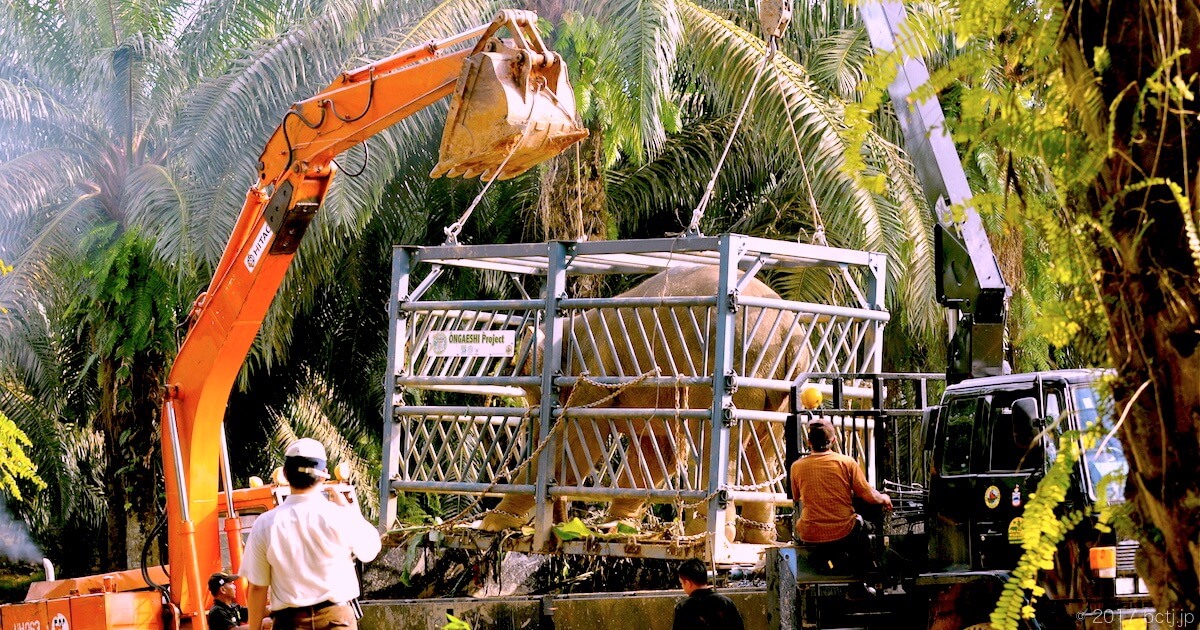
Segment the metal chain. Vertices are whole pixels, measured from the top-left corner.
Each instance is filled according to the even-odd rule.
[[[740,491],[749,492],[758,490],[773,486],[784,479],[787,473],[785,472],[770,480],[756,484],[748,485],[728,485],[723,487],[724,490],[733,491]]]
[[[741,523],[744,527],[760,531],[771,531],[776,529],[776,524],[773,522],[763,522],[757,521],[738,515],[736,517],[736,522]]]

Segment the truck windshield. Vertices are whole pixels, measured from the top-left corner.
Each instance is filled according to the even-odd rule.
[[[1072,391],[1078,415],[1080,431],[1086,431],[1098,422],[1103,429],[1102,436],[1084,451],[1084,464],[1088,476],[1087,485],[1092,498],[1097,500],[1102,492],[1109,502],[1124,501],[1123,489],[1128,468],[1120,442],[1115,435],[1109,436],[1114,421],[1111,404],[1102,402],[1096,391],[1091,386],[1076,386]]]

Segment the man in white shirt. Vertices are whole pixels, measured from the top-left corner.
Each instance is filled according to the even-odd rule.
[[[365,562],[374,559],[382,547],[378,532],[341,493],[323,491],[322,481],[329,478],[325,447],[316,440],[305,438],[292,443],[285,452],[284,474],[291,487],[291,493],[283,504],[257,518],[247,542],[240,574],[248,580],[249,630],[261,630],[269,592],[274,630],[292,630],[301,626],[307,630],[357,629],[357,621],[348,603],[360,594],[353,561],[355,557]]]

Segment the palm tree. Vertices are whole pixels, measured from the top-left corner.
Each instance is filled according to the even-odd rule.
[[[5,382],[17,398],[52,394],[44,388],[20,389],[31,369],[49,369],[40,382],[90,383],[93,395],[81,409],[84,418],[58,417],[50,420],[85,420],[103,435],[107,505],[107,556],[110,566],[126,566],[126,526],[148,530],[153,507],[152,476],[139,458],[149,455],[156,377],[168,349],[161,343],[174,332],[171,292],[162,292],[151,278],[157,275],[145,243],[132,231],[129,181],[161,160],[163,140],[155,105],[164,102],[155,92],[155,72],[163,72],[161,42],[171,35],[166,15],[152,15],[130,5],[97,21],[87,5],[53,7],[19,2],[4,5],[4,45],[9,47],[0,65],[0,88],[5,91],[3,158],[0,211],[5,227],[0,249],[14,268],[0,287],[0,304],[7,312],[0,325],[6,339]],[[61,373],[68,364],[31,365],[20,352],[69,329],[68,320],[80,324],[75,342],[91,353],[74,374]],[[54,414],[52,405],[40,405],[12,415],[21,419],[35,407]],[[123,329],[136,321],[137,331]]]
[[[552,46],[568,57],[581,111],[594,135],[589,142],[553,161],[533,186],[528,178],[495,187],[463,234],[466,242],[516,242],[548,238],[660,236],[663,224],[684,227],[728,135],[748,77],[764,55],[764,44],[741,24],[754,24],[744,7],[715,13],[694,3],[662,2],[547,2],[534,5],[543,16],[561,15]],[[917,339],[935,356],[940,348],[941,313],[932,297],[929,217],[897,141],[871,133],[868,163],[889,179],[884,194],[845,172],[842,93],[864,61],[861,28],[848,11],[822,18],[813,7],[807,30],[796,30],[784,50],[843,60],[840,66],[828,61],[819,75],[787,57],[778,57],[762,88],[722,177],[705,230],[731,229],[772,236],[810,240],[821,224],[831,244],[887,250],[893,255],[891,309],[899,316],[896,338]],[[247,395],[235,395],[231,414],[240,417],[275,417],[282,421],[278,436],[340,418],[377,419],[382,392],[378,379],[361,379],[362,374],[381,374],[385,363],[383,315],[388,292],[388,263],[391,243],[434,243],[471,197],[479,184],[428,180],[422,175],[433,163],[432,139],[397,130],[409,145],[374,211],[341,226],[339,245],[324,250],[321,267],[308,266],[305,248],[289,281],[303,275],[310,292],[286,292],[268,325],[290,318],[291,324],[263,334],[269,346],[256,351],[254,362],[270,361],[270,374],[257,373]],[[463,297],[500,289],[485,275],[460,273],[460,284],[437,289]],[[817,278],[784,278],[792,298],[813,298],[828,287]],[[241,435],[246,457],[269,435],[258,425]],[[269,47],[253,55],[269,61],[288,56]],[[222,77],[215,84],[244,84],[239,79]],[[255,464],[261,470],[273,463],[261,456]],[[225,132],[214,123],[204,135]],[[289,344],[307,352],[284,354]],[[573,217],[572,222],[552,223],[555,217]],[[441,10],[469,4],[446,2]],[[357,436],[363,429],[342,422]]]
[[[467,1],[442,10],[433,3],[253,2],[215,0],[189,3],[7,3],[3,8],[0,123],[7,130],[0,142],[0,256],[14,268],[0,283],[3,378],[10,393],[2,408],[24,428],[82,422],[103,436],[108,538],[104,568],[120,568],[135,562],[140,538],[149,532],[158,497],[153,471],[159,386],[177,343],[175,326],[219,255],[253,175],[253,157],[289,102],[307,95],[364,57],[378,57],[441,33],[459,31],[493,12],[489,3]],[[323,221],[307,242],[289,282],[287,308],[275,308],[253,365],[268,366],[285,358],[294,313],[311,309],[319,287],[336,281],[336,272],[324,264],[357,237],[382,198],[383,186],[428,134],[396,130],[371,142],[366,175],[343,181],[326,202]],[[74,343],[87,349],[85,360],[74,364],[32,350],[75,328]],[[18,414],[15,407],[55,395],[52,383],[66,384],[72,408],[30,403]],[[53,439],[56,432],[34,433]]]
[[[22,428],[34,446],[27,452],[47,486],[41,491],[27,494],[22,501],[9,501],[9,509],[25,520],[47,556],[58,562],[64,575],[74,575],[96,569],[105,550],[94,544],[79,547],[70,541],[95,540],[95,533],[107,528],[104,471],[108,460],[102,435],[85,421],[96,404],[96,392],[80,385],[78,375],[87,373],[90,351],[76,340],[75,331],[63,322],[68,319],[55,309],[66,309],[71,299],[70,292],[52,286],[45,300],[48,308],[20,323],[21,338],[4,337],[0,342],[6,360],[0,373],[0,406],[15,425]],[[7,315],[21,318],[20,312]]]
[[[585,147],[560,157],[548,171],[559,176],[543,180],[542,217],[580,215],[586,236],[660,235],[664,224],[683,230],[702,193],[766,47],[755,34],[757,19],[743,3],[660,2],[569,3],[558,48],[569,56],[583,113],[603,147]],[[831,245],[885,251],[890,255],[889,305],[898,318],[896,339],[918,339],[927,346],[940,337],[942,314],[933,299],[931,219],[897,138],[870,131],[865,142],[865,167],[888,183],[880,189],[850,173],[845,104],[869,54],[863,30],[850,9],[802,3],[781,52],[766,72],[717,187],[717,194],[703,228],[709,231],[729,230],[806,241],[823,238]],[[827,292],[827,282],[810,275],[781,279],[789,298],[810,299]],[[626,209],[623,215],[607,217],[606,206]],[[547,230],[547,234],[574,238],[578,235]],[[588,184],[590,174],[604,185]]]

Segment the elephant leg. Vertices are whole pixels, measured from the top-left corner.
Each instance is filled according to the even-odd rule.
[[[661,488],[670,472],[677,469],[679,457],[678,450],[675,446],[675,436],[654,431],[652,421],[640,435],[631,436],[629,445],[625,454],[625,464],[618,475],[617,483],[620,488],[643,489]],[[627,521],[640,522],[645,510],[645,501],[641,499],[614,499],[611,503],[608,512],[608,521]]]
[[[582,476],[590,473],[604,452],[605,433],[590,420],[564,420],[565,424],[560,434],[558,447],[562,456],[555,454],[552,458],[557,480],[564,485],[577,486]],[[492,532],[521,527],[531,519],[530,513],[535,505],[535,496],[509,494],[485,516],[480,526],[480,530]],[[527,484],[532,482],[534,466],[527,466],[514,480],[513,484]],[[555,519],[565,519],[566,501],[555,501]]]
[[[709,471],[711,447],[711,435],[708,420],[690,420],[686,423],[689,428],[690,439],[694,444],[696,455],[696,460],[691,462],[688,473],[689,478],[695,480],[692,485],[694,489],[707,492],[709,480]],[[694,505],[695,500],[685,502],[682,515],[685,535],[692,536],[708,531],[708,502],[703,501]]]
[[[775,515],[775,505],[770,503],[752,502],[742,503],[742,542],[756,544],[774,544],[776,540],[776,532],[774,519]]]
[[[624,463],[615,481],[618,487],[627,489],[644,488],[648,477],[645,473],[641,441],[634,435],[623,455]],[[606,521],[621,521],[640,522],[644,507],[644,501],[639,499],[623,498],[612,499],[607,512]]]
[[[781,428],[775,423],[755,421],[746,429],[746,435],[740,442],[744,458],[739,461],[745,474],[740,481],[741,485],[755,486],[756,491],[765,494],[773,492],[774,487],[761,485],[774,479],[782,468],[783,455],[780,449],[783,437]],[[763,502],[745,502],[741,505],[742,529],[741,542],[756,544],[774,544],[776,540],[776,531],[774,522],[775,504]]]
[[[485,514],[480,525],[481,531],[494,532],[519,528],[526,524],[529,520],[529,513],[534,506],[535,497],[531,495],[515,494],[507,494],[499,504]],[[526,484],[530,482],[530,476],[531,466],[526,466],[520,473],[513,478],[512,484]]]
[[[697,476],[699,489],[707,490],[709,486],[709,473],[711,469],[711,435],[708,431],[700,432],[693,424],[693,436],[700,440],[698,447],[699,459],[695,464],[699,469]],[[709,500],[684,510],[685,535],[695,535],[711,529],[708,517],[710,502],[718,499],[710,496]],[[724,484],[718,484],[718,490],[723,485],[735,483],[737,469],[741,456],[741,446],[736,429],[732,429],[729,442]],[[727,541],[734,542],[736,535],[736,508],[731,500],[724,509],[724,528],[716,534],[723,535]]]

